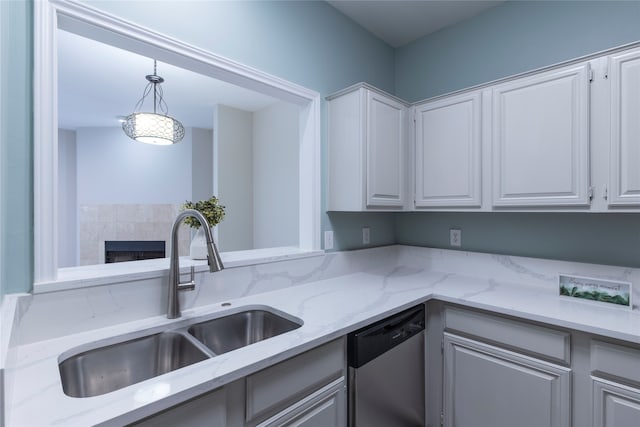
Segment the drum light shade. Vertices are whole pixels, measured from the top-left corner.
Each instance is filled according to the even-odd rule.
[[[165,80],[156,74],[156,62],[154,59],[154,74],[146,76],[146,80],[149,82],[145,88],[143,95],[134,108],[134,112],[125,118],[122,124],[122,128],[126,135],[135,140],[141,142],[156,145],[169,145],[177,143],[183,139],[185,132],[183,125],[177,120],[168,115],[168,107],[163,98],[163,92],[160,84]],[[153,91],[153,113],[149,112],[137,112],[136,109],[143,107],[145,97]]]
[[[178,142],[183,139],[185,132],[183,125],[178,121],[168,116],[152,113],[133,113],[126,118],[122,126],[125,133],[131,138],[140,142],[157,145],[170,145]]]

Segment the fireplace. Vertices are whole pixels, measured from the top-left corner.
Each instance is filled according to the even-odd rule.
[[[166,253],[165,248],[166,244],[165,241],[105,241],[105,263],[112,263],[130,261],[158,258],[164,258]]]

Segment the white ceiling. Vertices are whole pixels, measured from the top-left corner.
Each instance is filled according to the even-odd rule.
[[[400,47],[404,45],[443,28],[473,17],[483,11],[503,3],[503,1],[493,1],[475,0],[471,1],[453,0],[438,1],[434,0],[326,0],[329,4],[384,41],[392,47]]]
[[[101,127],[120,126],[118,118],[132,113],[147,83],[145,76],[153,73],[153,59],[149,58],[64,31],[58,30],[58,122],[60,128],[73,129],[80,127]],[[248,111],[254,112],[280,101],[274,98],[235,86],[212,78],[164,63],[157,63],[157,74],[165,79],[162,87],[170,115],[178,119],[187,127],[213,128],[214,105],[221,104]],[[153,107],[153,99],[147,96],[142,111],[150,111]]]

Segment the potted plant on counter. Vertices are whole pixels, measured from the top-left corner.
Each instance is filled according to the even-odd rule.
[[[206,200],[202,200],[195,202],[187,201],[182,205],[183,210],[192,209],[199,211],[207,220],[211,229],[223,220],[225,215],[225,206],[221,205],[217,197],[213,196]],[[190,248],[190,257],[193,259],[207,259],[206,239],[204,230],[201,226],[200,222],[194,217],[188,217],[184,219],[184,223],[197,230],[191,241]]]

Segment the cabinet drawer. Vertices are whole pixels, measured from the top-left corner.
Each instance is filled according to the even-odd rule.
[[[329,343],[251,375],[246,380],[246,420],[249,421],[257,417],[266,415],[268,411],[277,411],[321,387],[343,376],[346,362],[344,338]]]
[[[595,374],[606,374],[621,378],[640,385],[640,348],[635,348],[624,346],[614,344],[596,340],[591,340],[591,371]]]
[[[192,427],[226,425],[227,416],[226,407],[226,396],[225,389],[221,388],[203,395],[181,404],[175,406],[160,413],[151,416],[141,421],[129,425],[129,427],[171,427],[175,426],[186,427]]]
[[[294,404],[260,424],[256,427],[285,427],[294,426],[298,427],[307,426],[332,426],[339,427],[346,426],[347,421],[346,410],[346,385],[344,378],[340,378]]]
[[[471,335],[491,342],[500,344],[535,355],[543,356],[558,362],[570,364],[570,333],[556,330],[500,317],[452,307],[445,307],[445,329],[451,330]]]

